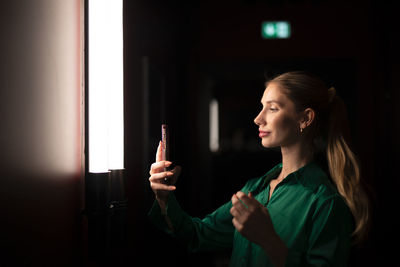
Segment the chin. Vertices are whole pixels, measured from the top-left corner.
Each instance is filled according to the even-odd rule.
[[[279,146],[279,145],[269,142],[268,142],[264,140],[262,140],[262,146],[266,148],[273,148]]]

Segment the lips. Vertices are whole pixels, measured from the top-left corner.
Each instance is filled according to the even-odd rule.
[[[268,136],[270,133],[271,132],[265,131],[261,131],[260,129],[259,134],[259,136],[260,138]]]

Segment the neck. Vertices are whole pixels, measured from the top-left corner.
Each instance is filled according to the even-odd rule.
[[[289,146],[281,146],[282,160],[282,170],[279,179],[282,180],[291,173],[296,171],[307,164],[313,160],[313,152],[310,145],[304,142],[300,142]]]

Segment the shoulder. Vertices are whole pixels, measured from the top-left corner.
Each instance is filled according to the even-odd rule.
[[[307,191],[311,201],[314,203],[315,212],[319,213],[320,209],[326,209],[332,212],[335,210],[335,213],[344,215],[345,214],[350,214],[349,209],[345,201],[338,191],[336,187],[331,180],[329,176],[320,166],[315,163],[311,163],[309,167],[305,169],[303,173],[300,173],[299,177],[297,177],[300,185],[306,191]]]
[[[299,185],[305,190],[312,194],[315,197],[321,199],[329,199],[339,197],[339,194],[335,186],[332,182],[328,175],[319,165],[315,163],[311,163],[301,170],[297,171],[296,179]]]

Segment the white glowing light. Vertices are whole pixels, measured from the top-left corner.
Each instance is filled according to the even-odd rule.
[[[90,0],[88,8],[88,21],[89,53],[88,57],[89,63],[88,71],[89,81],[89,172],[96,173],[107,172],[112,169],[124,169],[124,154],[123,95],[123,0]]]
[[[219,125],[218,102],[216,99],[212,99],[210,103],[209,110],[209,131],[210,129],[209,136],[209,146],[211,151],[216,153],[219,149]]]

